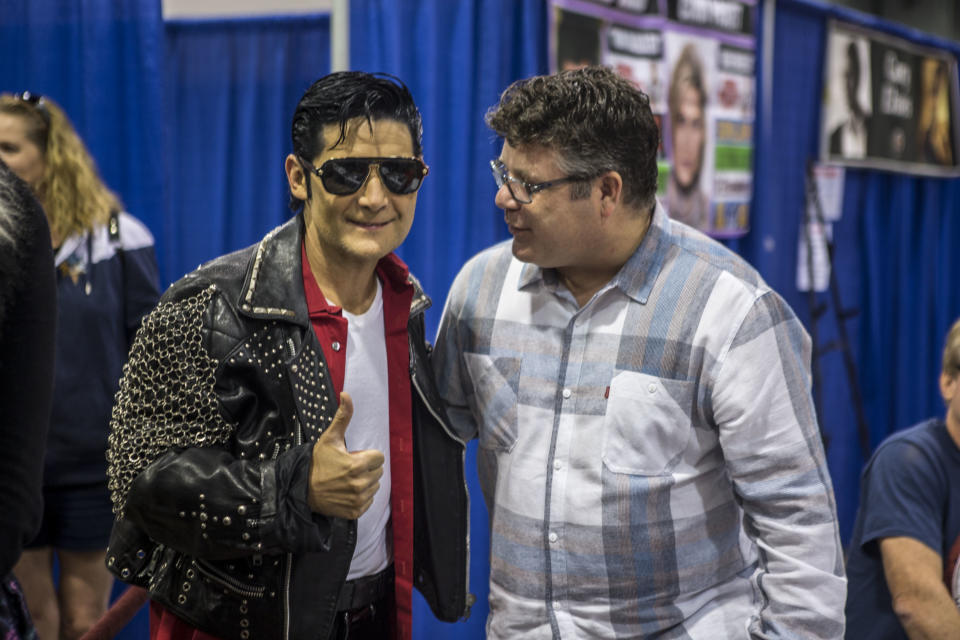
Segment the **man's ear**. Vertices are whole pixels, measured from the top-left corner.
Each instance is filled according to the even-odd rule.
[[[289,154],[285,160],[285,171],[290,189],[292,195],[301,200],[306,201],[308,196],[307,192],[306,181],[308,177],[294,154]]]
[[[601,214],[605,217],[612,214],[616,206],[621,202],[623,195],[623,183],[622,176],[616,171],[611,170],[604,173],[598,177],[601,200]]]

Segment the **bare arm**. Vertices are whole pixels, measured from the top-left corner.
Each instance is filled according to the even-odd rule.
[[[913,640],[960,640],[960,611],[950,595],[942,579],[943,561],[939,554],[918,540],[907,537],[889,537],[879,541],[885,576],[892,598],[893,608],[909,638]]]

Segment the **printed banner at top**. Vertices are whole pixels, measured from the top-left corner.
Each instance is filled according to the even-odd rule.
[[[739,0],[667,0],[668,16],[671,20],[697,27],[750,35],[754,35],[754,7]]]
[[[658,163],[658,195],[671,217],[717,237],[736,237],[748,232],[752,186],[753,139],[755,115],[755,1],[745,0],[553,0],[550,4],[551,68],[555,71],[597,64],[610,66],[649,96],[653,115],[662,128]]]
[[[823,162],[928,175],[960,176],[956,134],[958,82],[956,59],[949,52],[916,45],[905,40],[833,20],[829,26],[826,48],[820,142],[821,156]]]
[[[605,7],[617,9],[621,11],[643,15],[655,14],[659,13],[659,0],[588,0],[591,2]]]

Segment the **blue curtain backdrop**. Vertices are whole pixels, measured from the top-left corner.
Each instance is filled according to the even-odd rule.
[[[62,106],[97,162],[104,181],[120,195],[128,210],[147,224],[157,237],[163,218],[164,191],[161,98],[164,92],[161,81],[163,32],[159,0],[70,0],[0,0],[0,92],[30,91],[47,95]]]
[[[329,22],[325,16],[162,23],[158,0],[0,0],[0,91],[36,90],[63,104],[98,161],[107,181],[156,234],[164,285],[211,257],[248,245],[288,217],[282,162],[289,149],[289,120],[297,100],[312,80],[329,71]],[[400,252],[435,300],[427,318],[429,331],[435,331],[446,290],[464,260],[507,235],[486,164],[500,146],[483,124],[483,114],[511,80],[547,71],[546,0],[352,0],[351,5],[351,67],[397,74],[409,85],[423,112],[425,157],[432,170],[422,190],[412,232]],[[960,239],[960,181],[848,169],[842,220],[835,225],[836,267],[843,304],[860,310],[848,324],[873,447],[889,433],[944,410],[936,386],[943,335],[960,312],[960,298],[951,251]],[[777,0],[773,35],[760,33],[759,51],[765,38],[774,37],[772,110],[758,113],[752,229],[745,238],[727,243],[757,267],[812,330],[809,299],[795,288],[796,250],[804,203],[804,167],[817,153],[826,20],[836,17],[959,54],[958,45],[813,0]],[[862,464],[850,391],[839,353],[820,358],[823,395],[820,407],[844,541],[852,528]],[[415,638],[482,638],[487,608],[488,539],[486,511],[478,488],[471,444],[467,472],[472,499],[471,590],[480,598],[466,625],[436,623],[421,599],[415,601]],[[837,324],[830,314],[816,323],[822,344],[837,337]],[[120,638],[146,638],[146,617],[143,611]]]
[[[290,149],[290,119],[298,101],[312,81],[330,72],[329,15],[311,15],[229,20],[172,21],[166,25],[165,121],[168,150],[165,164],[169,190],[169,203],[163,231],[164,276],[171,282],[204,261],[258,241],[269,230],[289,218],[284,160]]]

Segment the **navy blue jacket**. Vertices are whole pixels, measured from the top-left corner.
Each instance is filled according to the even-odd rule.
[[[119,213],[119,234],[111,234],[107,225],[98,226],[90,233],[72,235],[65,240],[56,255],[58,315],[53,405],[43,480],[46,486],[73,486],[106,482],[106,455],[111,410],[130,344],[143,316],[153,309],[159,297],[158,272],[151,234],[143,224],[127,213]]]

